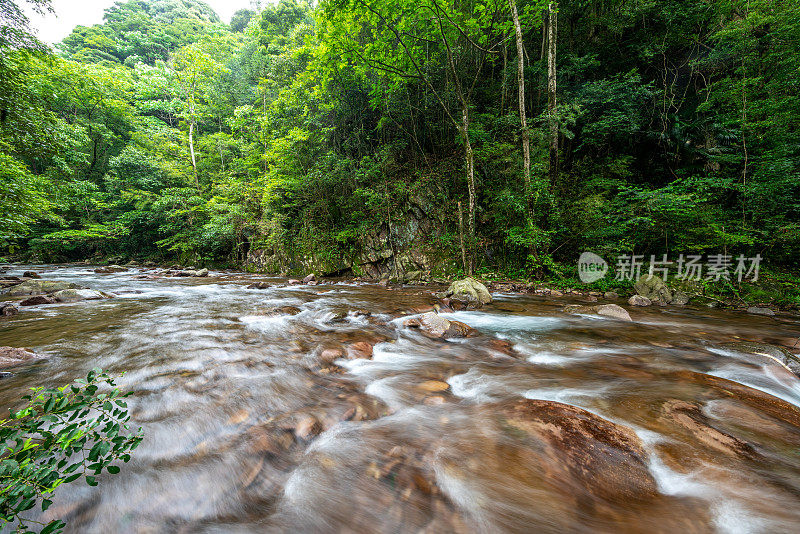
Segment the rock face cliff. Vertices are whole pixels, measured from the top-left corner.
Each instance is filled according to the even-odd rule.
[[[349,245],[348,249],[305,251],[290,246],[255,247],[248,252],[246,264],[249,269],[281,274],[314,272],[324,276],[353,275],[402,281],[415,281],[429,279],[431,272],[450,271],[457,265],[449,254],[443,254],[440,246],[435,246],[442,235],[444,225],[429,215],[418,205],[413,205],[407,209],[403,220],[386,222],[363,234],[355,237]]]

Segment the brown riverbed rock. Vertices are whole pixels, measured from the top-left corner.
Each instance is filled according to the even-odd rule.
[[[320,362],[326,365],[330,365],[334,363],[338,359],[343,358],[345,354],[344,350],[338,347],[328,347],[321,351],[318,358]]]
[[[373,344],[367,341],[358,341],[349,345],[347,349],[348,354],[350,357],[367,359],[372,357],[373,353]]]
[[[629,428],[609,421],[581,408],[552,401],[521,399],[494,404],[500,419],[500,425],[540,457],[544,476],[552,478],[555,485],[576,486],[597,497],[608,499],[624,498],[634,500],[644,499],[657,495],[656,484],[648,468],[647,456],[639,437]]]
[[[294,433],[296,438],[303,441],[307,441],[321,433],[323,429],[321,424],[317,418],[311,415],[307,415],[299,420],[294,429]]]
[[[722,453],[749,458],[755,457],[756,453],[751,445],[713,427],[709,418],[703,413],[698,405],[680,400],[668,400],[662,407],[662,416],[675,425],[681,427],[691,435],[695,444],[701,444]]]
[[[32,296],[20,302],[20,306],[30,306],[48,304],[53,304],[57,302],[56,298],[46,295],[35,295],[37,296]]]
[[[29,349],[4,346],[0,348],[0,368],[7,368],[34,360],[43,358],[43,356],[37,354]]]
[[[24,271],[22,275],[23,277],[33,279],[40,279],[41,277],[38,273],[31,271]]]

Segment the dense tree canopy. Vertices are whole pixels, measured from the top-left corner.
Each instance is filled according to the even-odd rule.
[[[559,273],[559,262],[572,261],[576,250],[646,254],[723,251],[766,254],[775,265],[793,266],[800,251],[800,69],[800,4],[797,0],[603,1],[560,2],[489,0],[324,0],[317,5],[284,0],[255,12],[240,10],[228,26],[201,0],[128,0],[108,8],[103,25],[75,28],[53,54],[39,52],[18,20],[4,16],[0,85],[0,171],[3,175],[1,243],[49,260],[99,256],[176,258],[186,262],[244,264],[257,251],[270,261],[258,265],[282,271],[312,264],[322,271],[354,266],[372,237],[388,230],[390,248],[404,244],[403,228],[427,220],[423,246],[448,259],[437,268],[486,270],[543,275]],[[556,107],[548,111],[548,50],[555,50],[551,63]],[[530,172],[523,165],[523,130],[530,141]],[[557,162],[547,160],[552,141],[556,143]],[[519,48],[511,7],[519,14]]]

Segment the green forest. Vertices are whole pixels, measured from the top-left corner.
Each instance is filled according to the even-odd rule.
[[[475,275],[533,280],[574,279],[578,254],[587,249],[608,259],[620,254],[761,254],[772,277],[788,287],[800,254],[800,5],[797,0],[578,0],[554,2],[539,0],[284,0],[236,13],[228,25],[202,0],[122,0],[106,10],[103,24],[76,28],[53,48],[39,43],[23,8],[48,11],[48,0],[0,1],[0,253],[8,259],[47,262],[90,260],[96,262],[150,261],[282,273],[390,277]]]

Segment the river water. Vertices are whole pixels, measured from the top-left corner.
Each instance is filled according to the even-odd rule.
[[[238,273],[213,273],[207,278],[136,278],[143,270],[97,275],[91,267],[13,266],[8,275],[36,269],[44,278],[69,281],[118,295],[112,299],[24,308],[18,316],[0,319],[0,345],[29,347],[50,357],[13,370],[14,377],[0,381],[0,409],[13,408],[29,386],[61,386],[98,366],[114,374],[125,373],[118,383],[134,395],[128,400],[135,424],[144,427],[145,439],[118,476],[103,475],[94,489],[80,482],[59,489],[45,519],[65,518],[68,532],[799,532],[800,522],[800,380],[780,365],[720,349],[720,343],[742,340],[790,345],[800,334],[797,316],[760,317],[727,311],[675,307],[630,309],[635,323],[563,314],[564,303],[526,295],[494,294],[495,302],[482,310],[445,314],[477,329],[481,336],[455,340],[431,339],[404,325],[406,317],[429,309],[433,301],[428,287],[395,289],[349,283],[286,287],[285,280]],[[275,285],[262,291],[245,287],[256,280]]]

